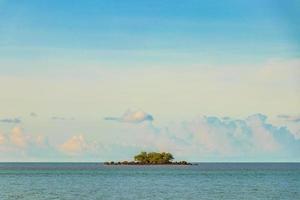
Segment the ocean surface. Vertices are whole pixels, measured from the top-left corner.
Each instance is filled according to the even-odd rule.
[[[300,163],[198,163],[198,165],[188,166],[106,166],[100,163],[0,163],[0,200],[16,200],[20,199],[33,200],[52,200],[56,199],[67,200],[73,200],[80,199],[84,200],[93,199],[100,199],[120,200],[124,199],[137,200],[145,199],[154,200],[175,200],[179,199],[196,200],[208,200],[213,199],[220,200],[224,199],[239,200],[245,199],[284,200],[296,200],[300,199]]]

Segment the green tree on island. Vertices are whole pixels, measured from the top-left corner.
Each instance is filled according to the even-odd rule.
[[[148,152],[141,152],[141,153],[135,156],[134,159],[136,161],[140,163],[141,164],[170,164],[171,162],[174,158],[172,154],[170,153],[164,152],[160,153],[154,152],[146,153]]]

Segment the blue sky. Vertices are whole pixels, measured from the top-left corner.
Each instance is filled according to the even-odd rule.
[[[3,161],[25,160],[43,161],[93,161],[109,159],[129,159],[131,155],[143,149],[172,151],[179,158],[200,161],[299,161],[300,125],[298,119],[300,115],[300,58],[300,2],[295,0],[285,1],[200,1],[193,0],[127,1],[106,0],[100,1],[68,1],[64,0],[42,1],[28,1],[0,0],[0,154]],[[228,125],[224,117],[228,117],[235,128]],[[143,120],[143,116],[152,116],[154,120]],[[211,122],[212,117],[218,119],[219,123]],[[104,120],[108,116],[119,120]],[[256,116],[255,124],[250,116]],[[279,132],[286,136],[278,137]],[[262,153],[254,151],[258,148]],[[148,142],[142,139],[148,137]]]
[[[190,55],[187,62],[196,62],[198,57],[203,62],[234,62],[238,60],[257,61],[273,55],[284,57],[292,57],[299,56],[299,15],[299,1],[288,1],[284,3],[280,1],[205,1],[201,2],[195,1],[187,1],[183,3],[179,1],[144,1],[140,2],[132,1],[78,1],[70,3],[70,1],[31,1],[27,2],[11,1],[2,1],[1,8],[1,52],[3,58],[20,59],[42,59],[48,57],[54,60],[56,56],[54,52],[57,48],[69,57],[80,55],[85,59],[103,59],[121,66],[121,61],[117,62],[113,59],[117,51],[128,52],[137,51],[145,53],[137,58],[141,62],[152,62],[156,64],[160,62],[172,62],[169,57],[159,54],[166,51],[170,54],[179,54],[184,53]],[[125,58],[126,66],[136,62],[136,55],[132,55]],[[86,55],[85,51],[104,51],[96,56]],[[156,52],[159,56],[148,57],[149,52]],[[26,66],[26,70],[30,70],[30,66]]]

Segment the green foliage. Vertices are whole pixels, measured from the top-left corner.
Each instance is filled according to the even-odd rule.
[[[148,152],[141,152],[141,153],[135,156],[134,159],[136,161],[142,164],[169,164],[174,159],[172,154],[171,153],[161,152],[163,153],[152,152],[146,153]]]

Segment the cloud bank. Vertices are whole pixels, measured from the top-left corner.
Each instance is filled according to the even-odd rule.
[[[190,121],[176,123],[172,123],[163,128],[155,127],[153,125],[133,127],[128,128],[128,135],[133,134],[134,141],[122,138],[123,142],[127,141],[127,145],[136,144],[141,148],[152,150],[166,151],[170,151],[184,159],[188,158],[194,161],[199,161],[203,160],[210,161],[247,161],[251,160],[255,161],[292,160],[300,160],[300,158],[297,152],[300,152],[300,140],[286,127],[269,124],[267,116],[260,114],[255,114],[243,119],[223,118],[212,116],[200,116]]]
[[[111,159],[130,159],[132,155],[142,150],[151,151],[168,151],[173,153],[177,159],[183,159],[193,161],[300,161],[299,153],[300,151],[300,137],[297,136],[299,129],[292,129],[288,126],[282,125],[276,125],[269,122],[267,116],[260,114],[253,115],[240,119],[228,117],[204,116],[198,116],[191,120],[178,122],[173,122],[169,123],[164,126],[157,127],[150,123],[140,123],[146,121],[152,121],[147,113],[141,111],[127,112],[116,121],[129,123],[114,124],[115,129],[106,135],[100,134],[95,141],[91,139],[89,134],[76,134],[70,135],[65,139],[55,143],[44,135],[29,134],[18,126],[5,133],[0,131],[0,156],[1,160],[28,160],[32,159],[41,160],[67,160],[71,161],[88,160],[93,161]],[[295,122],[288,122],[294,124],[300,124]]]

